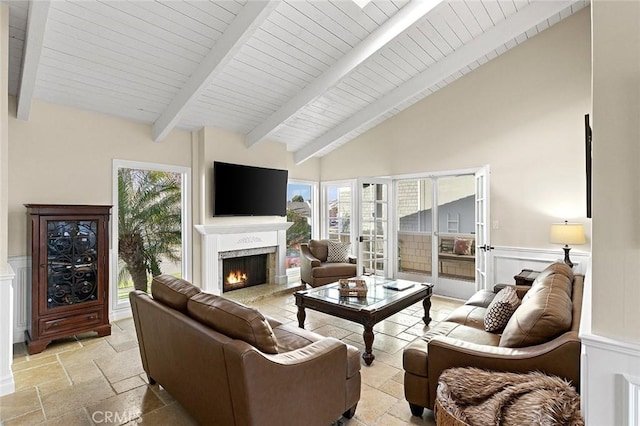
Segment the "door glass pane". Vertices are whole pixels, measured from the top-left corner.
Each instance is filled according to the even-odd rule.
[[[293,223],[287,231],[286,252],[286,265],[287,269],[300,268],[299,254],[300,244],[308,242],[311,238],[312,232],[313,192],[313,184],[289,182],[287,192],[287,221]]]
[[[361,190],[361,208],[362,264],[366,273],[371,273],[384,276],[388,275],[388,261],[387,220],[388,215],[387,190],[387,184],[381,183],[363,183]]]
[[[47,309],[97,300],[98,296],[98,283],[97,279],[98,261],[98,220],[66,220],[56,221],[47,221],[47,252],[48,284]]]
[[[439,275],[445,277],[473,281],[475,276],[475,177],[470,175],[439,178],[437,191],[438,201],[438,226],[439,230],[438,247],[438,261]]]
[[[168,274],[178,277],[182,276],[182,173],[126,168],[118,168],[118,264],[117,268],[118,300],[126,300],[130,291],[134,289],[147,291],[153,276],[161,274]]]
[[[347,243],[351,243],[351,211],[352,193],[351,186],[345,185],[327,185],[325,189],[328,203],[327,208],[328,210],[326,216],[328,221],[324,225],[328,239]]]
[[[424,274],[431,274],[432,270],[432,193],[433,183],[432,179],[422,179],[404,180],[397,182],[397,193],[396,191],[398,226],[398,271],[407,273]]]

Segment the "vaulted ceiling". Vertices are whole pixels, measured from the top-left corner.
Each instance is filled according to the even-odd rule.
[[[283,143],[299,163],[315,156],[322,156],[420,100],[586,6],[588,0],[541,1],[525,0],[373,0],[361,8],[351,0],[225,1],[187,0],[102,0],[53,1],[2,0],[10,9],[9,93],[18,99],[18,118],[28,121],[32,99],[94,111],[152,124],[152,138],[160,143],[173,128],[192,130],[212,126],[244,133],[247,148],[268,140]]]

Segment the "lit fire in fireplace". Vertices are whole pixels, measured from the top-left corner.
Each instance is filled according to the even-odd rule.
[[[226,281],[228,284],[245,283],[247,279],[247,275],[246,274],[241,272],[242,271],[233,271],[228,274]]]

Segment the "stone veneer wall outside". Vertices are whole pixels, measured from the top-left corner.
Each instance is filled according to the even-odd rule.
[[[431,273],[432,269],[432,251],[431,244],[432,238],[430,234],[398,232],[398,241],[400,260],[400,270],[406,272],[417,271],[415,272]]]

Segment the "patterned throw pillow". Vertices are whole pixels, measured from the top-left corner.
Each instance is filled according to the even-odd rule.
[[[332,263],[343,263],[348,262],[348,258],[350,253],[350,243],[345,243],[332,241],[328,241],[328,251],[327,262]]]
[[[485,314],[484,323],[485,330],[488,332],[501,332],[504,328],[520,303],[515,290],[511,287],[506,287],[497,293],[494,299],[489,305]]]
[[[453,250],[455,254],[460,255],[470,255],[471,253],[471,241],[467,239],[455,239],[454,242],[454,248]]]

